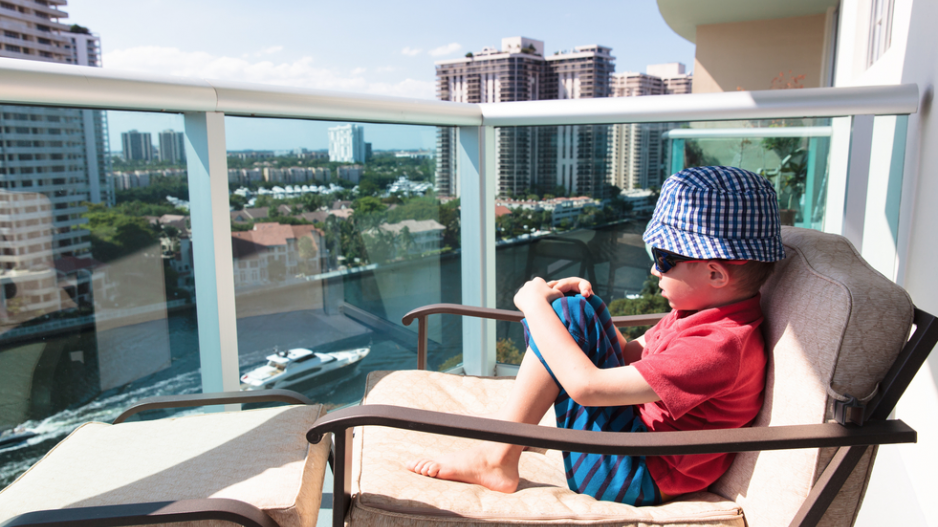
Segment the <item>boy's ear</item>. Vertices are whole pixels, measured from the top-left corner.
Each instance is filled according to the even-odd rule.
[[[726,266],[716,261],[709,261],[707,264],[708,278],[710,285],[715,288],[722,288],[727,286],[732,282],[732,278],[728,271]]]

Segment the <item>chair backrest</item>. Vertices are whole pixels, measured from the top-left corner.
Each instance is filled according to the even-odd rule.
[[[835,396],[848,394],[862,400],[873,393],[909,337],[914,307],[906,291],[871,268],[844,237],[793,227],[781,227],[787,256],[762,289],[764,320],[763,331],[769,356],[765,403],[753,426],[773,426],[822,423],[832,419]],[[833,455],[834,449],[809,449],[739,454],[728,472],[710,490],[738,502],[743,508],[749,527],[787,526]],[[821,521],[821,525],[852,526],[868,481],[876,449],[871,447],[849,478]]]

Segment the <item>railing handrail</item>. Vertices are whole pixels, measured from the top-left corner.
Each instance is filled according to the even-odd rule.
[[[919,104],[919,90],[916,84],[884,86],[821,88],[635,97],[538,101],[475,104],[252,84],[248,83],[156,75],[79,66],[0,58],[0,104],[16,104],[140,111],[182,112],[223,112],[227,115],[449,126],[526,126],[761,119],[858,115],[903,115],[916,112]]]
[[[820,137],[830,137],[833,132],[833,126],[787,126],[785,127],[736,128],[682,128],[666,131],[661,134],[662,138],[679,139],[710,139],[743,138]]]

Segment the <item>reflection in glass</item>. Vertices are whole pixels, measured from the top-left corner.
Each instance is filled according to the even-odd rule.
[[[0,488],[4,487],[77,426],[90,420],[109,421],[133,402],[147,396],[199,391],[197,332],[191,295],[183,282],[192,283],[191,273],[182,281],[181,254],[188,246],[186,211],[168,202],[157,159],[137,160],[110,153],[106,112],[61,108],[2,106],[0,110]],[[181,128],[181,116],[162,115],[156,120]],[[120,112],[142,124],[151,120],[147,114]],[[173,168],[182,172],[184,181],[185,166],[177,163]]]
[[[330,405],[345,405],[361,399],[366,373],[373,371],[416,368],[416,327],[403,327],[400,318],[415,307],[442,302],[460,303],[459,200],[437,192],[436,128],[431,127],[234,118],[225,119],[230,152],[228,158],[234,278],[242,388],[291,388]],[[457,318],[431,317],[429,368],[438,369],[457,365],[451,360],[461,347],[461,321]],[[243,149],[242,145],[262,145],[267,139],[255,133],[267,128],[272,135],[298,137],[309,147],[290,150]]]
[[[830,131],[828,119],[801,119],[797,120],[700,123],[640,123],[609,125],[514,128],[498,129],[498,178],[496,202],[496,258],[497,308],[513,309],[513,294],[526,281],[536,276],[551,280],[572,276],[587,278],[615,316],[669,311],[667,303],[658,294],[656,279],[648,273],[652,263],[641,237],[654,209],[661,183],[672,173],[691,166],[724,165],[741,167],[767,177],[776,187],[783,223],[822,230],[825,209]],[[518,364],[525,345],[519,324],[497,323],[497,361]],[[631,336],[641,335],[642,329],[631,329]]]

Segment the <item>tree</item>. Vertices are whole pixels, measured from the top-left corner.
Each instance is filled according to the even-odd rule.
[[[616,299],[608,305],[611,316],[637,315],[642,314],[665,313],[671,310],[667,300],[660,295],[660,289],[658,285],[658,278],[650,274],[643,284],[640,297],[632,299]],[[623,335],[633,339],[641,336],[651,326],[639,326],[635,327],[622,328]]]
[[[431,198],[421,197],[411,199],[400,205],[393,210],[389,211],[387,219],[388,223],[398,223],[406,219],[411,219],[419,221],[431,219],[438,220],[440,216],[440,210],[441,206],[437,200]]]
[[[383,213],[387,210],[387,206],[379,199],[372,196],[364,196],[353,201],[352,208],[355,211],[356,215],[361,214]]]
[[[380,189],[377,184],[370,179],[363,179],[359,184],[359,194],[362,196],[375,196],[380,193]]]
[[[232,206],[237,210],[243,210],[247,204],[247,200],[242,196],[238,194],[231,193],[229,196],[229,202],[231,206]]]
[[[126,215],[99,204],[86,203],[88,210],[83,216],[89,220],[85,227],[90,231],[92,253],[94,258],[105,263],[124,257],[154,245],[158,244],[158,235],[150,226],[149,222],[143,218]]]
[[[516,365],[521,364],[523,354],[510,338],[504,338],[498,340],[496,344],[496,361],[499,363]],[[462,360],[462,354],[457,354],[441,364],[439,370],[444,371],[450,370],[458,366]]]

